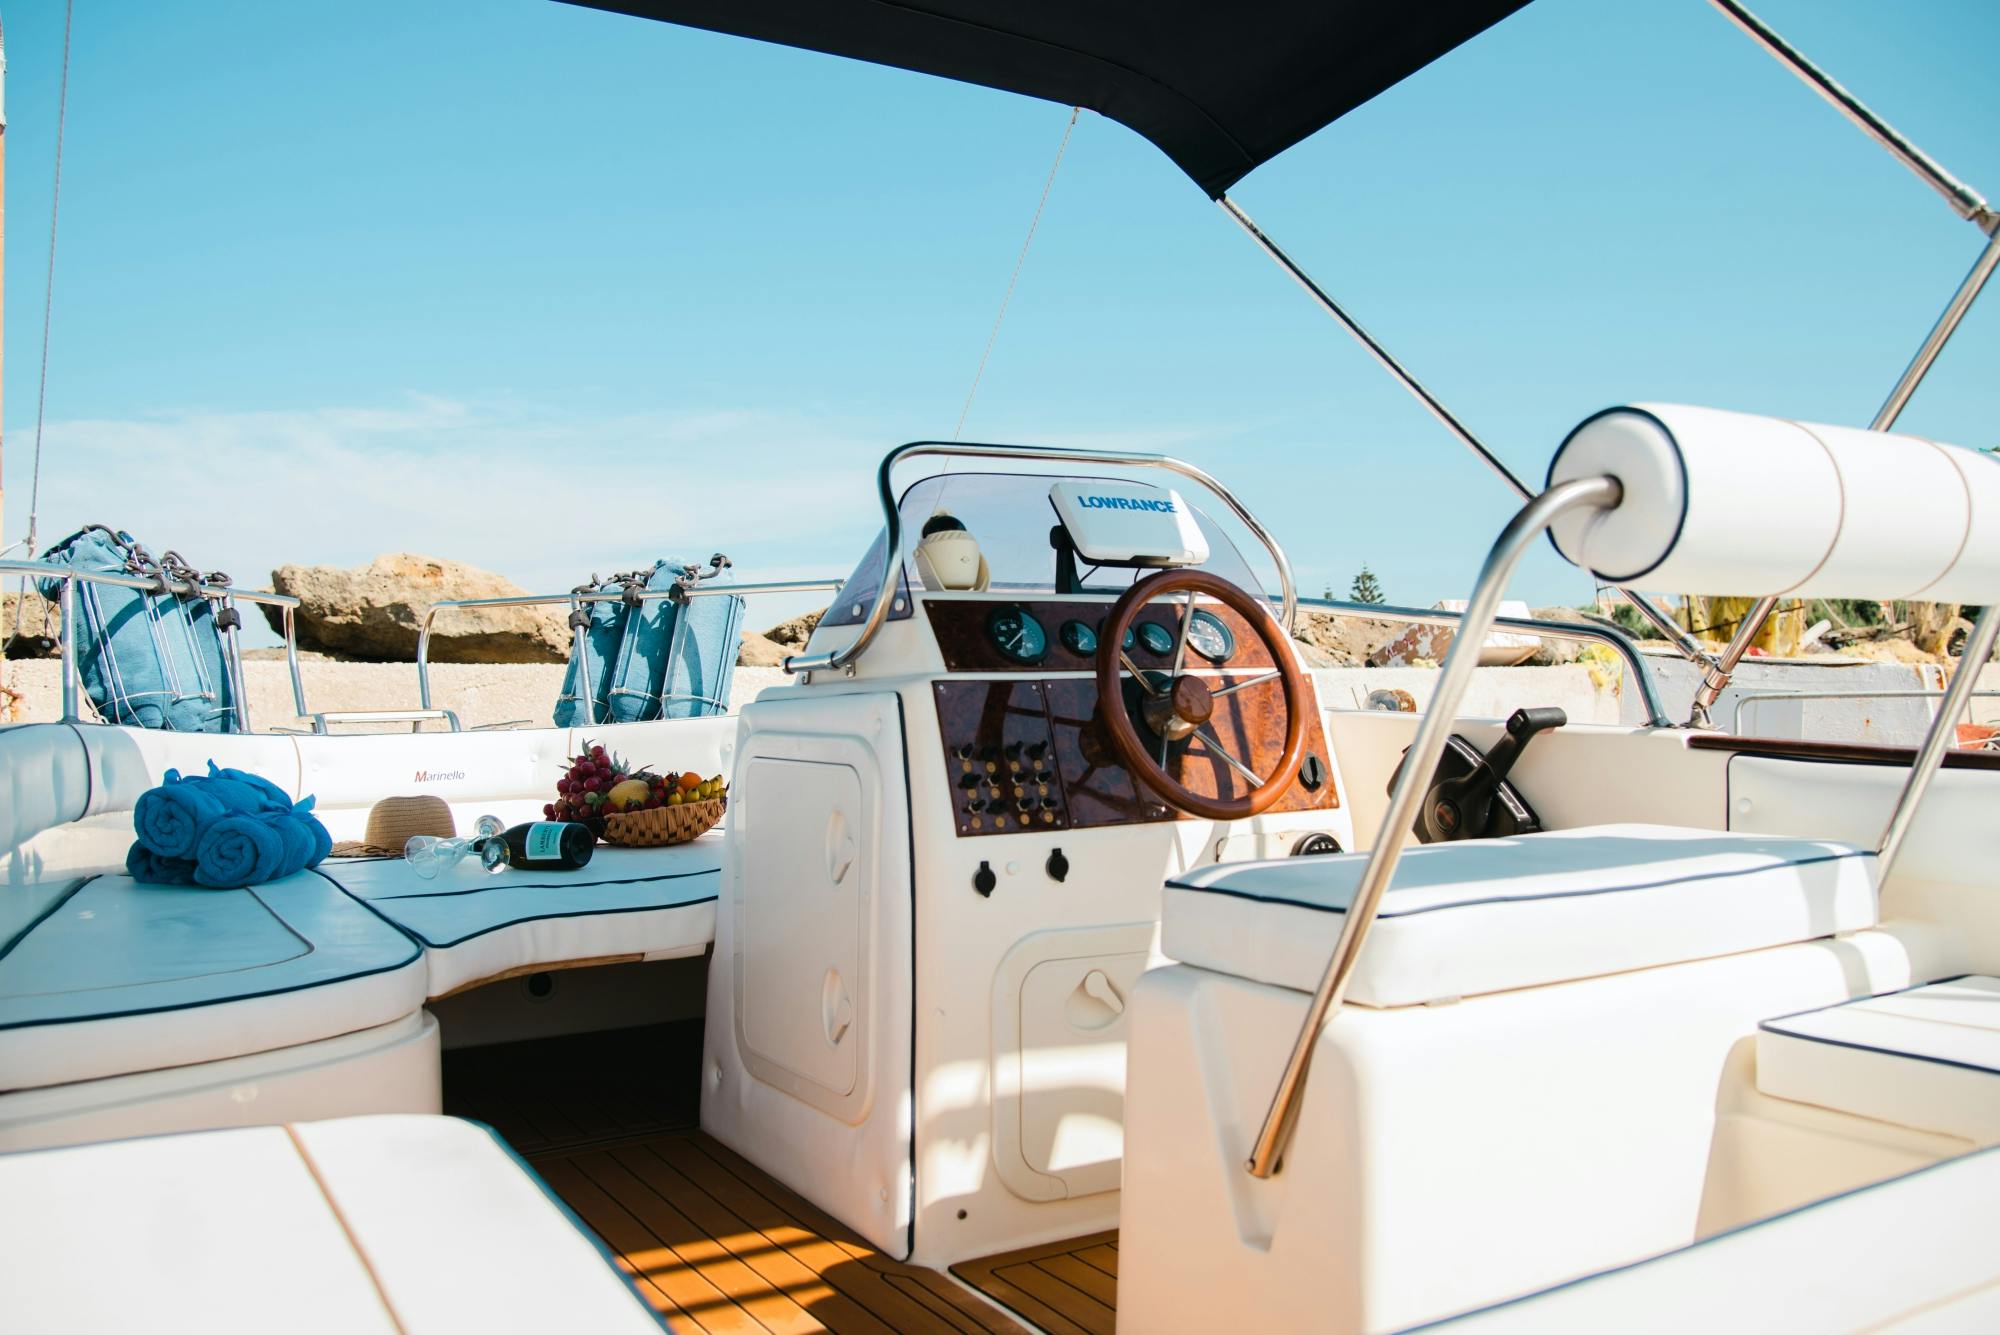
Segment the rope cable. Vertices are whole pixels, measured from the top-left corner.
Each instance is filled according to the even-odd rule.
[[[1046,181],[970,386],[952,437],[953,442],[959,440],[1023,268],[1081,109],[1076,105],[1064,131]]]
[[[74,0],[66,0],[56,135],[40,364],[27,541],[27,556],[33,560],[36,548],[39,502],[39,486],[45,417],[46,395],[63,149],[64,142]]]

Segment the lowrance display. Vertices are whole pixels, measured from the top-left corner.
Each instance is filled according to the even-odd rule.
[[[1096,480],[1064,480],[1051,487],[1050,498],[1080,557],[1094,564],[1152,567],[1173,567],[1200,564],[1208,559],[1209,547],[1189,507],[1176,491],[1135,482]]]

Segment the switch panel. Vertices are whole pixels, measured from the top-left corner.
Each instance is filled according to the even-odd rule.
[[[1015,681],[945,681],[934,684],[950,799],[959,836],[1069,829],[1068,808],[1057,766],[1043,682]]]

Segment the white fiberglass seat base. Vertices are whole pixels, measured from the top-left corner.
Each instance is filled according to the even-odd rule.
[[[469,1123],[437,1117],[371,1117],[153,1138],[0,1156],[0,1280],[12,1329],[85,1333],[134,1329],[320,1332],[538,1332],[564,1330],[658,1332],[658,1319],[558,1201],[489,1131]],[[116,1283],[102,1273],[106,1244],[118,1253]]]
[[[2000,1227],[2000,1151],[1989,1150],[1932,1166],[1719,1235],[1662,1256],[1421,1328],[1442,1335],[1579,1335],[1608,1331],[1643,1333],[1889,1330],[1936,1333],[2000,1329],[2000,1250],[1992,1242]]]
[[[1217,868],[1179,877],[1166,897],[1162,947],[1187,962],[1146,973],[1133,994],[1120,1252],[1119,1317],[1136,1330],[1171,1331],[1237,1327],[1347,1331],[1393,1329],[1685,1245],[1697,1236],[1724,1072],[1764,1018],[1908,985],[1934,967],[1894,934],[1876,929],[1872,858],[1839,845],[1636,825],[1411,849],[1362,959],[1368,987],[1321,1032],[1295,1130],[1274,1178],[1254,1179],[1243,1165],[1340,924],[1340,908],[1363,859],[1335,857]]]

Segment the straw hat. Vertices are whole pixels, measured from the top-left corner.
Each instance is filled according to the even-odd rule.
[[[378,801],[371,807],[362,840],[341,841],[332,846],[331,857],[401,856],[408,840],[415,835],[431,835],[448,838],[457,836],[451,808],[443,799],[433,795],[392,796]]]

